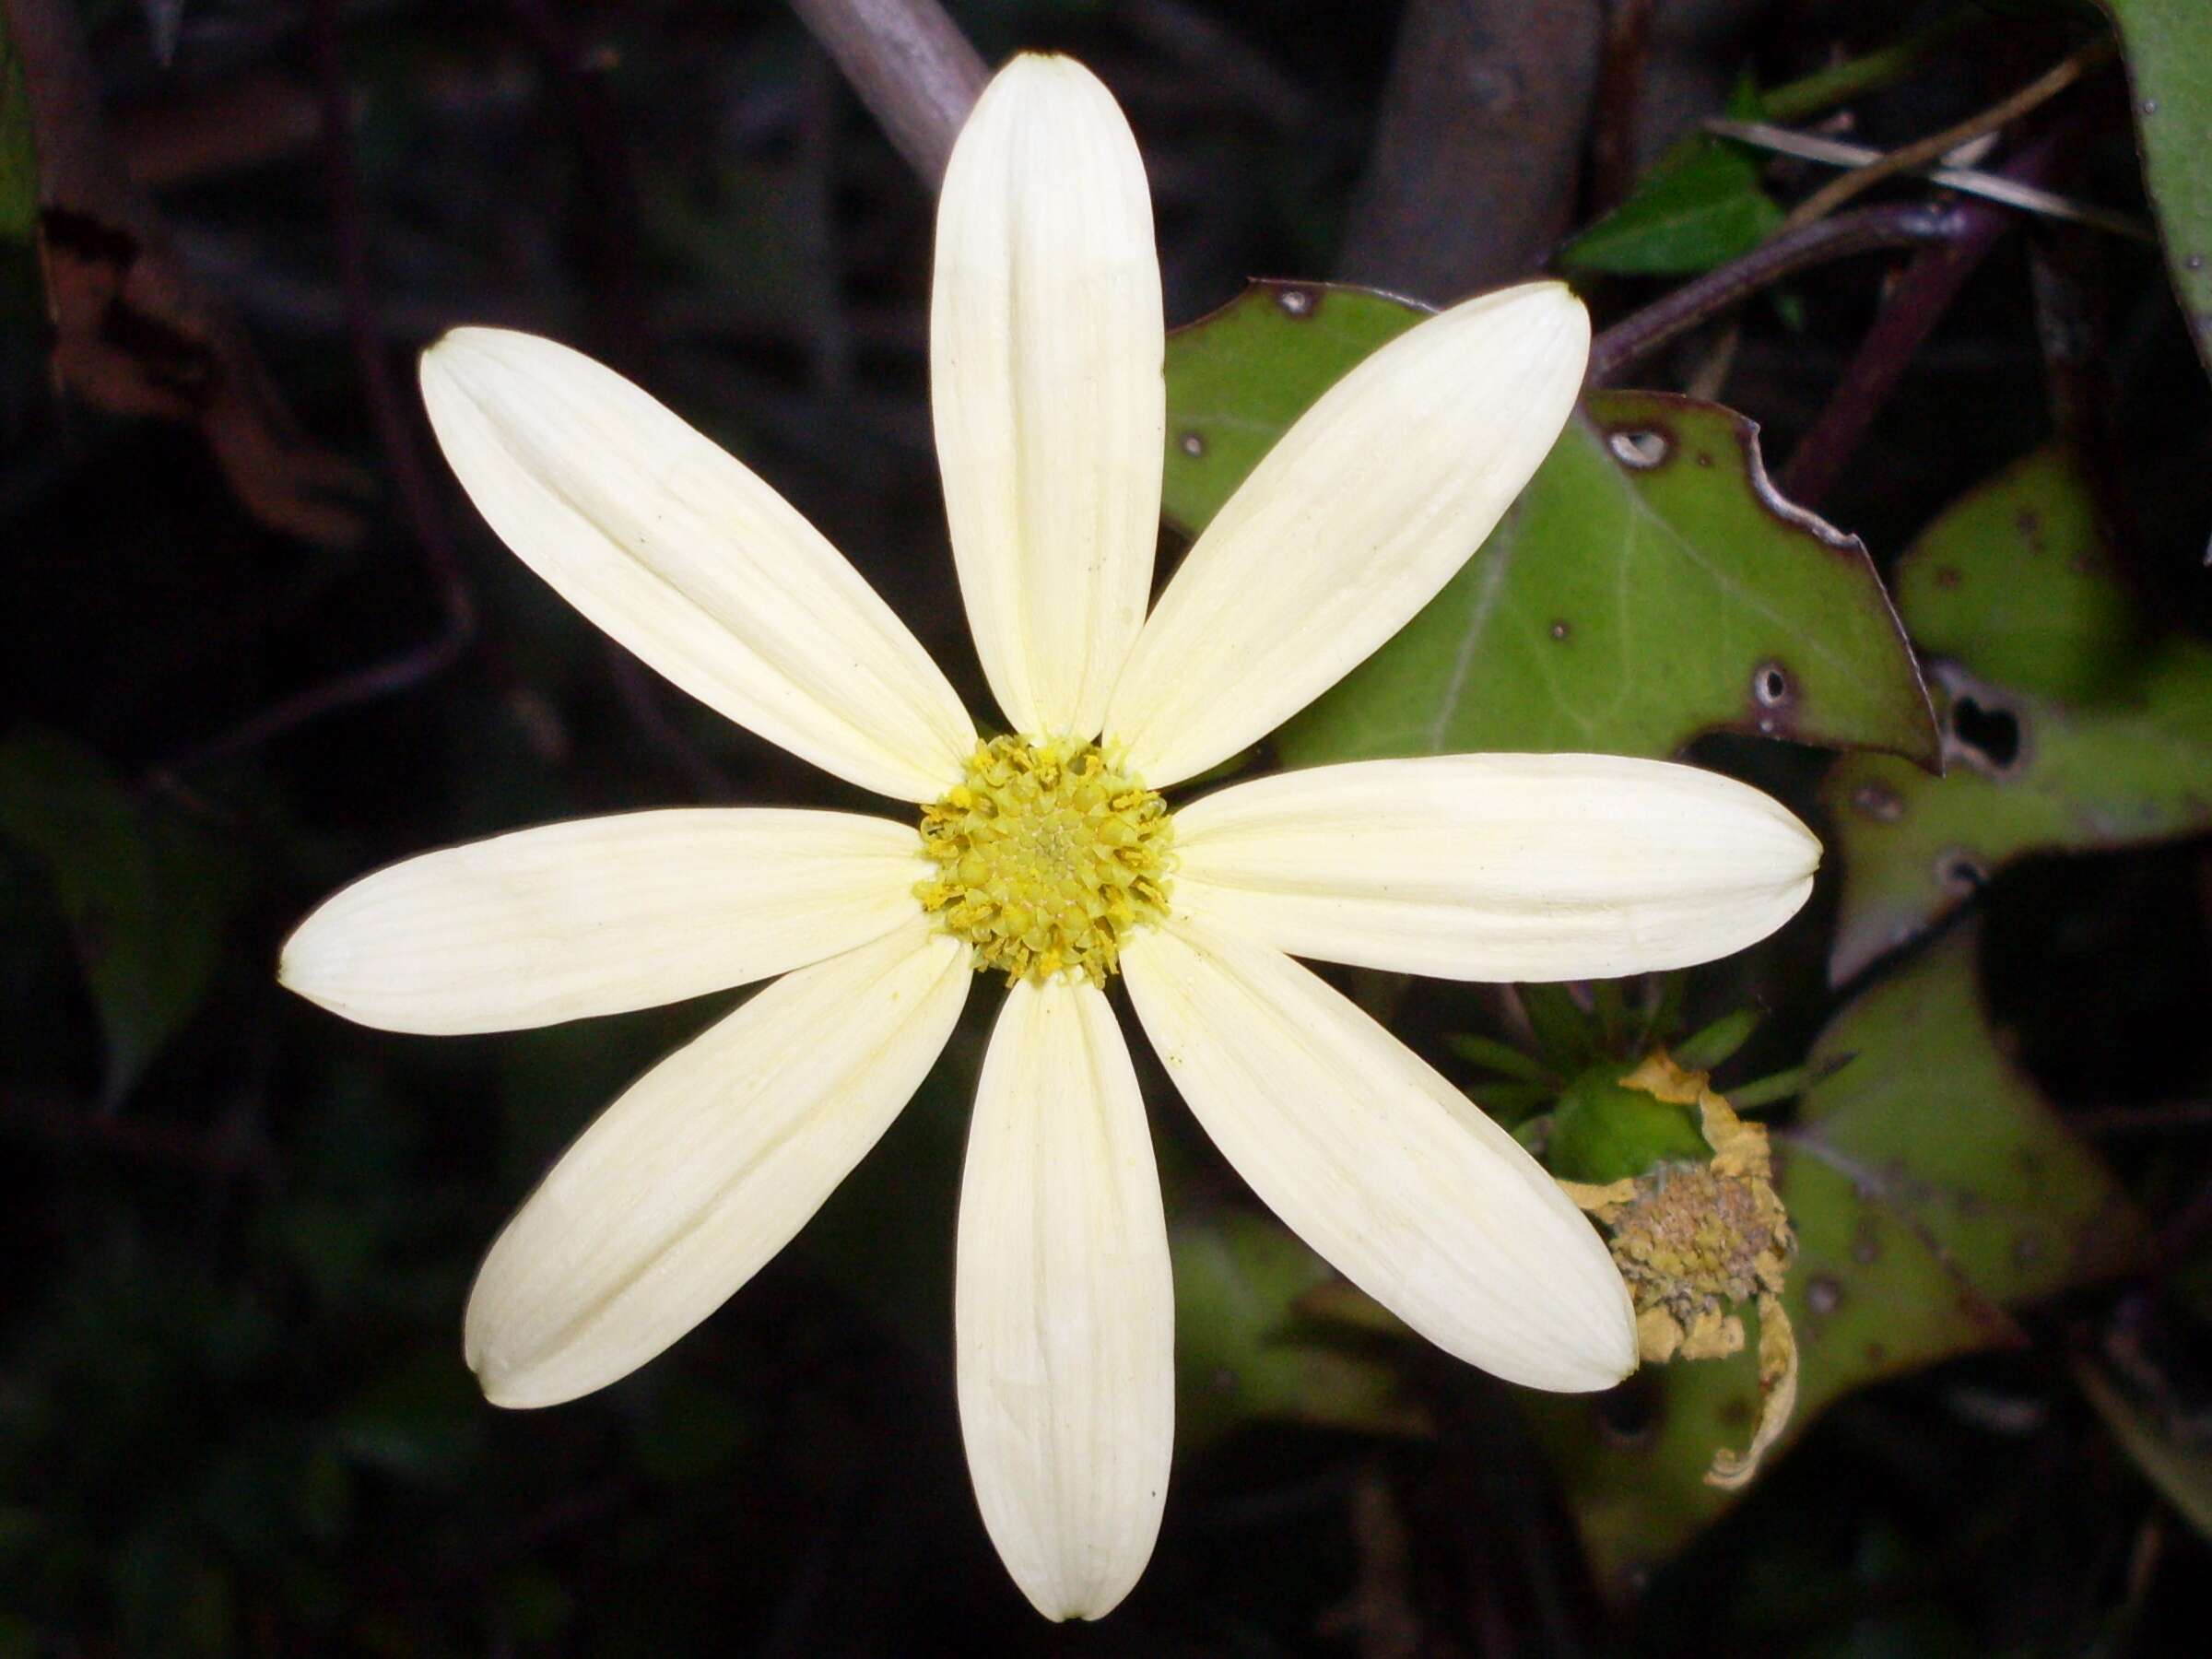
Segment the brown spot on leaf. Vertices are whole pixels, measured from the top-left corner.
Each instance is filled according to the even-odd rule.
[[[1810,1280],[1806,1286],[1806,1296],[1808,1312],[1817,1318],[1824,1318],[1834,1313],[1844,1300],[1843,1286],[1831,1275],[1819,1275]]]
[[[1566,641],[1571,631],[1571,625],[1565,618],[1553,621],[1548,630],[1550,638],[1556,641]]]
[[[1962,580],[1961,573],[1956,567],[1946,565],[1938,568],[1935,573],[1935,581],[1937,586],[1946,589],[1954,589],[1960,585]]]
[[[1892,823],[1899,821],[1904,814],[1904,802],[1896,790],[1885,784],[1871,782],[1862,785],[1853,792],[1851,798],[1853,806],[1865,816],[1878,822]]]

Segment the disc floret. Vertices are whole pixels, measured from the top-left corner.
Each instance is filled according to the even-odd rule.
[[[1116,969],[1121,947],[1133,930],[1164,917],[1172,869],[1171,818],[1161,798],[1095,743],[1001,736],[977,746],[961,782],[924,810],[919,834],[938,872],[914,888],[925,911],[940,917],[947,931],[972,944],[976,970],[1004,971],[1010,984],[1026,976],[1041,982],[1062,972],[1101,984]]]

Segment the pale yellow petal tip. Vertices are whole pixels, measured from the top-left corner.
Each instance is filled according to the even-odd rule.
[[[1087,122],[1098,131],[1127,132],[1126,120],[1110,88],[1084,63],[1062,53],[1021,53],[1008,61],[985,87],[963,131],[988,127],[997,133],[999,122],[1072,121],[1079,130]]]
[[[1607,1319],[1606,1350],[1598,1363],[1597,1379],[1586,1392],[1598,1392],[1614,1387],[1630,1376],[1640,1367],[1641,1353],[1635,1311],[1630,1290],[1616,1270],[1614,1277],[1618,1285],[1618,1317]]]
[[[1801,874],[1808,882],[1820,866],[1824,857],[1824,847],[1815,832],[1794,815],[1784,809],[1782,814],[1798,840],[1798,849],[1805,861]]]
[[[1469,298],[1439,313],[1439,319],[1482,319],[1493,326],[1509,315],[1515,336],[1525,344],[1529,334],[1538,331],[1555,335],[1562,356],[1571,354],[1580,361],[1586,361],[1592,331],[1588,310],[1567,284],[1556,279],[1540,279],[1485,292]]]
[[[1026,51],[1012,56],[993,77],[992,88],[1003,85],[1041,87],[1048,85],[1103,87],[1103,83],[1086,65],[1072,56],[1053,52]]]
[[[433,374],[442,378],[450,375],[461,359],[482,352],[491,343],[484,337],[502,332],[477,325],[463,325],[449,329],[421,350],[418,361],[418,375],[427,385]]]
[[[1138,1564],[1136,1570],[1105,1583],[1085,1584],[1053,1582],[1029,1583],[1018,1577],[1015,1583],[1041,1617],[1056,1623],[1100,1620],[1116,1609],[1138,1582],[1149,1558]]]
[[[1561,1263],[1561,1278],[1554,1288],[1558,1302],[1558,1335],[1539,1360],[1533,1353],[1528,1368],[1516,1371],[1489,1361],[1478,1361],[1484,1368],[1539,1392],[1571,1394],[1601,1393],[1618,1384],[1639,1368],[1640,1349],[1635,1311],[1630,1289],[1595,1231],[1585,1228],[1601,1265],[1588,1275]],[[1572,1270],[1574,1283],[1565,1277]]]
[[[575,1396],[574,1392],[549,1391],[531,1385],[529,1368],[504,1362],[491,1351],[493,1346],[476,1319],[465,1316],[464,1358],[488,1404],[505,1410],[529,1410],[561,1404]]]
[[[317,925],[322,912],[320,908],[300,923],[280,947],[275,974],[279,985],[316,1006],[335,1013],[345,1014],[341,995],[335,983],[336,953],[331,947],[330,928]]]
[[[487,325],[464,324],[451,328],[421,351],[418,366],[418,378],[427,395],[435,382],[463,388],[475,371],[512,368],[523,362],[575,362],[597,367],[590,358],[559,342],[522,331]]]

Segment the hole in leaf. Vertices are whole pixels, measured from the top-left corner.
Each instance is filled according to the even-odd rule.
[[[1949,722],[1954,741],[1991,767],[2000,770],[2011,767],[2018,759],[2020,748],[2020,728],[2017,716],[2003,709],[1986,708],[1971,697],[1961,695],[1951,705]]]
[[[1761,706],[1771,708],[1779,707],[1790,700],[1793,690],[1793,683],[1786,670],[1780,664],[1771,662],[1760,665],[1753,673],[1753,690],[1755,698]]]
[[[1641,470],[1656,467],[1667,458],[1670,447],[1668,438],[1661,432],[1650,430],[1624,430],[1612,433],[1608,441],[1610,451],[1623,465]]]
[[[1611,1445],[1626,1447],[1646,1444],[1656,1435],[1665,1410],[1660,1390],[1650,1382],[1648,1370],[1635,1375],[1593,1399],[1593,1412],[1600,1437]]]
[[[1987,883],[1989,877],[1987,867],[1981,859],[1967,852],[1954,851],[1940,856],[1937,865],[1937,876],[1946,888],[1958,896],[1968,897],[1979,892]]]

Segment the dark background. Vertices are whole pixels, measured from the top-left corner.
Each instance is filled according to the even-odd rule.
[[[271,973],[286,929],[339,882],[410,852],[554,818],[705,799],[843,804],[840,787],[695,706],[606,643],[504,553],[451,484],[419,419],[411,353],[450,324],[490,321],[549,333],[612,361],[741,454],[854,559],[971,698],[987,707],[953,590],[930,442],[924,359],[933,199],[787,11],[771,4],[185,4],[170,63],[136,5],[82,7],[108,116],[180,261],[298,424],[248,490],[194,424],[54,392],[52,324],[24,258],[0,295],[0,680],[7,718],[140,817],[147,904],[117,904],[103,945],[191,982],[127,1085],[80,964],[85,925],[47,860],[0,841],[0,1653],[2170,1653],[2202,1622],[2206,1551],[2116,1452],[2066,1382],[2065,1353],[2121,1316],[2149,1324],[2183,1405],[2202,1413],[2201,1350],[2171,1303],[2202,1275],[2204,1117],[2106,1145],[2176,1244],[2149,1275],[2038,1316],[2030,1351],[1957,1364],[1850,1399],[1632,1606],[1603,1602],[1506,1390],[1430,1355],[1403,1363],[1438,1432],[1406,1441],[1256,1419],[1179,1459],[1158,1555],[1130,1602],[1099,1629],[1044,1627],[998,1569],[969,1496],[950,1393],[950,1223],[982,998],[930,1086],[799,1241],[669,1358],[585,1403],[524,1415],[484,1406],[460,1359],[459,1318],[477,1255],[538,1172],[604,1100],[730,999],[534,1033],[437,1041],[357,1030],[279,993]],[[1152,173],[1171,324],[1213,310],[1254,275],[1346,276],[1436,301],[1528,271],[1746,69],[1772,83],[1891,36],[1913,6],[1663,2],[1635,100],[1601,94],[1596,6],[981,0],[950,7],[988,62],[1023,46],[1076,52],[1125,104]],[[2015,871],[1986,896],[1991,992],[2041,1077],[2071,1108],[2198,1100],[2207,1067],[2205,853],[2182,848]],[[1958,489],[2041,439],[2051,419],[2021,254],[1996,254],[1918,359],[1823,509],[1884,556]],[[2116,432],[2167,614],[2194,619],[2209,400],[2148,255],[2112,274]],[[1883,261],[1840,264],[1797,284],[1802,328],[1754,308],[1727,393],[1783,454],[1821,406],[1879,297]],[[2022,6],[1865,119],[1906,138],[1974,109],[2045,61],[2067,8]],[[1165,1087],[1149,1087],[1171,1200],[1247,1205]],[[2094,93],[2083,174],[2106,195],[2136,192],[2116,84]],[[1782,1004],[1767,1039],[1780,1065],[1824,1012],[1818,993]],[[1818,903],[1778,958],[1785,989],[1822,950]],[[1630,281],[1592,290],[1602,323],[1661,290]],[[1484,1017],[1425,1004],[1409,1030]]]

